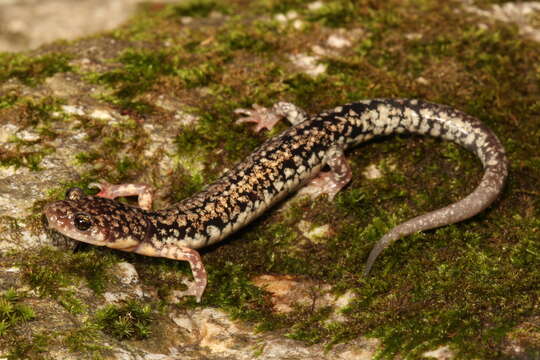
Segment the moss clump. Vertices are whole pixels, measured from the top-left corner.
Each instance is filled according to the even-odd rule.
[[[172,73],[172,69],[166,53],[162,51],[136,50],[127,49],[115,60],[124,66],[122,67],[102,74],[97,78],[98,82],[110,85],[118,88],[115,94],[122,97],[127,96],[131,97],[149,89],[159,75],[168,74]]]
[[[101,331],[114,337],[120,340],[133,339],[143,339],[149,337],[151,333],[150,326],[153,318],[152,313],[152,308],[148,305],[135,300],[131,300],[122,305],[108,305],[102,309],[97,311],[95,317],[95,321]]]
[[[44,156],[51,151],[47,152],[25,151],[6,151],[0,154],[0,166],[13,166],[17,168],[21,167],[25,167],[33,171],[37,171],[41,170],[40,164]]]
[[[99,153],[94,151],[95,152],[80,152],[75,155],[75,158],[78,164],[83,164],[94,161],[100,159],[100,155]]]
[[[236,29],[230,29],[229,31],[218,34],[218,39],[224,50],[234,51],[237,50],[245,50],[257,53],[264,53],[275,49],[274,44],[270,41],[260,32],[250,30],[240,27]]]
[[[43,248],[39,252],[27,255],[22,261],[20,265],[23,270],[23,276],[26,281],[43,296],[48,296],[57,300],[69,311],[73,313],[81,313],[85,307],[84,303],[76,296],[76,292],[74,288],[82,279],[86,280],[87,285],[97,293],[101,293],[105,288],[109,280],[107,274],[107,270],[115,261],[112,256],[104,256],[97,253],[99,252],[89,252],[73,254],[62,251]]]
[[[226,262],[218,267],[210,266],[209,277],[209,287],[213,289],[209,291],[208,297],[202,299],[209,304],[219,305],[230,310],[235,317],[247,320],[252,320],[259,317],[257,309],[261,309],[268,305],[264,300],[263,296],[264,292],[251,284],[245,273],[241,264],[235,264],[231,262]]]
[[[13,105],[18,101],[19,97],[15,94],[8,94],[0,96],[0,110],[11,107]]]
[[[24,296],[13,289],[9,289],[0,295],[0,336],[6,336],[9,329],[19,323],[28,321],[35,318],[35,314],[31,307],[20,302],[23,297]]]
[[[259,3],[262,4],[265,11],[269,11],[275,14],[280,13],[286,13],[290,11],[294,11],[301,10],[305,9],[306,5],[310,3],[310,0],[270,0]]]
[[[96,358],[101,358],[100,356],[106,353],[110,349],[107,347],[99,344],[99,338],[100,340],[99,326],[91,321],[86,321],[82,326],[66,332],[62,340],[62,344],[74,353],[81,353],[86,355],[91,354]]]
[[[190,174],[184,171],[179,171],[174,173],[175,179],[172,183],[172,201],[176,202],[184,199],[202,190],[208,179],[200,173]]]
[[[24,303],[25,294],[18,292],[14,289],[9,289],[0,294],[0,348],[4,347],[8,352],[2,354],[7,355],[7,359],[15,359],[32,358],[45,351],[50,338],[43,334],[36,334],[29,338],[23,335],[26,331],[19,331],[22,325],[29,321],[36,319],[36,314],[32,308]]]
[[[38,333],[40,334],[35,334],[29,339],[18,341],[10,348],[10,352],[6,355],[8,360],[29,359],[40,359],[47,350],[50,344],[52,339],[50,334]]]
[[[16,78],[26,85],[31,86],[35,86],[39,84],[45,79],[57,73],[72,71],[73,69],[69,62],[73,56],[67,54],[55,53],[46,54],[38,57],[30,57],[26,55],[5,53],[0,53],[0,67],[4,69],[0,74],[0,83],[11,78]]]
[[[202,17],[206,17],[213,11],[223,11],[224,7],[219,4],[215,1],[211,0],[190,0],[181,3],[180,5],[176,5],[172,6],[171,11],[174,16],[179,16]]]
[[[149,103],[135,98],[140,94],[150,89],[155,83],[160,76],[165,75],[172,74],[173,70],[171,60],[166,52],[162,51],[156,51],[128,49],[113,61],[118,62],[121,66],[113,70],[100,74],[92,74],[87,77],[92,81],[109,86],[113,90],[113,94],[104,98],[112,103],[125,109],[143,113],[151,112],[153,108]]]
[[[215,63],[211,62],[207,62],[197,65],[187,64],[175,70],[175,74],[187,88],[192,88],[209,85],[218,71],[218,68]]]
[[[354,3],[354,1],[342,0],[337,1],[330,1],[325,3],[319,8],[309,13],[307,19],[310,21],[317,22],[330,27],[337,28],[345,26],[353,20],[359,15],[358,8]]]
[[[17,99],[17,106],[21,114],[20,126],[29,127],[41,137],[35,140],[24,140],[16,136],[12,136],[8,141],[9,144],[15,145],[4,151],[0,152],[0,166],[5,166],[26,167],[33,171],[41,170],[40,166],[41,160],[47,155],[54,152],[54,147],[47,144],[41,144],[48,140],[53,139],[56,135],[51,129],[52,124],[56,120],[52,117],[52,113],[58,111],[62,102],[60,99],[48,97],[39,100],[27,99]]]
[[[329,336],[332,332],[334,330],[331,323],[327,324],[325,323],[332,312],[332,307],[324,307],[315,311],[308,306],[303,307],[299,306],[295,309],[295,314],[292,316],[297,318],[289,329],[286,336],[289,338],[302,341],[311,344],[319,343]]]

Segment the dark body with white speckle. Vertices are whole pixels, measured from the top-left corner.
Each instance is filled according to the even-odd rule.
[[[393,99],[375,99],[344,105],[306,119],[294,105],[282,106],[280,115],[287,116],[295,125],[262,145],[245,160],[203,191],[164,210],[150,211],[123,205],[113,200],[90,196],[81,196],[49,204],[45,211],[51,227],[75,239],[152,256],[159,256],[191,261],[178,249],[196,249],[219,241],[258,216],[276,202],[314,178],[326,163],[337,174],[334,179],[346,178],[342,154],[344,150],[376,136],[397,133],[417,133],[450,140],[475,153],[482,161],[485,171],[481,182],[471,194],[458,202],[410,220],[394,228],[377,243],[369,257],[366,269],[366,274],[380,252],[392,242],[405,235],[457,222],[477,214],[493,202],[503,187],[507,173],[507,163],[503,147],[494,134],[477,119],[450,107],[417,100]],[[77,214],[87,214],[92,227],[83,231],[73,224]]]

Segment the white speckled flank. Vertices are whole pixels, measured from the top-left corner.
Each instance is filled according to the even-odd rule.
[[[350,181],[352,174],[343,153],[346,149],[377,136],[404,132],[430,135],[452,141],[475,153],[484,165],[484,176],[474,191],[458,202],[407,221],[397,226],[381,238],[370,253],[365,270],[366,275],[379,254],[394,241],[409,234],[450,224],[469,218],[483,210],[493,202],[502,190],[507,174],[507,162],[503,147],[494,134],[477,119],[450,107],[417,100],[395,99],[374,99],[343,105],[311,117],[293,104],[281,102],[268,109],[255,105],[253,110],[239,109],[235,112],[244,115],[237,123],[256,122],[255,131],[273,127],[281,117],[287,117],[294,126],[263,144],[245,160],[203,191],[164,210],[151,211],[151,191],[143,185],[121,185],[99,184],[101,192],[96,196],[85,196],[80,190],[70,189],[66,200],[48,204],[44,211],[51,227],[76,240],[151,256],[158,256],[190,262],[195,280],[185,293],[200,299],[206,285],[206,274],[198,253],[194,250],[219,241],[250,222],[278,201],[305,184],[315,189],[314,194],[327,193],[330,199]],[[140,208],[131,207],[113,200],[116,196],[139,195]],[[319,172],[325,164],[331,169],[327,172]]]

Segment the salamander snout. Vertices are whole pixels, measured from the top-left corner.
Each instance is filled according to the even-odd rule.
[[[56,224],[64,218],[66,214],[64,205],[63,207],[60,201],[56,202],[50,203],[45,206],[43,210],[44,216],[45,214],[46,221],[49,227],[54,228]]]

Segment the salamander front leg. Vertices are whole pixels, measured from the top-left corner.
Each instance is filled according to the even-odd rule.
[[[330,171],[322,171],[305,186],[300,192],[303,194],[307,194],[313,197],[316,197],[322,194],[327,194],[329,199],[332,200],[338,192],[348,184],[352,177],[352,172],[347,160],[342,149],[334,148],[328,152],[326,163],[330,168]]]
[[[152,209],[153,193],[151,186],[144,184],[120,184],[116,185],[105,182],[99,183],[92,183],[88,186],[100,189],[100,192],[96,196],[112,199],[119,197],[130,196],[137,196],[139,207],[145,210],[149,211]]]
[[[150,242],[143,242],[133,249],[133,252],[143,255],[157,257],[163,257],[175,260],[190,262],[189,263],[195,281],[184,281],[184,284],[189,288],[184,291],[175,291],[176,296],[195,296],[197,302],[200,302],[207,284],[207,274],[200,256],[196,250],[182,246],[174,245],[165,246],[161,248],[157,248]]]
[[[283,102],[278,102],[270,108],[263,107],[253,103],[253,109],[237,109],[233,112],[246,116],[239,118],[236,122],[237,124],[249,122],[257,123],[253,131],[258,132],[264,128],[270,130],[278,123],[280,119],[285,118],[293,125],[298,124],[306,119],[307,115],[304,110],[291,103]]]
[[[194,281],[186,280],[182,282],[189,288],[184,291],[176,291],[175,294],[179,296],[195,296],[197,302],[200,302],[207,284],[207,274],[200,256],[196,250],[184,247],[177,247],[174,259],[188,261],[190,265],[194,279]]]

